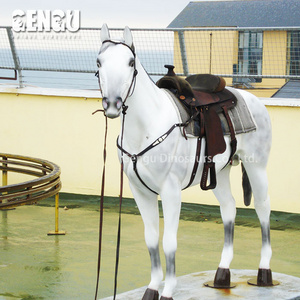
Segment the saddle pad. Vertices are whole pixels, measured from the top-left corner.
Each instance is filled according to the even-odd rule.
[[[187,110],[180,101],[170,90],[166,89],[163,88],[163,89],[169,97],[170,101],[173,105],[177,113],[179,119],[182,123],[187,121],[190,117],[189,113]],[[195,129],[194,122],[190,122],[186,128],[185,126],[185,132],[188,138],[189,137],[197,137],[197,132],[196,134]],[[183,128],[180,129],[183,131]]]
[[[256,130],[256,125],[252,115],[248,108],[247,104],[242,96],[236,89],[228,87],[227,89],[235,95],[237,99],[237,105],[232,109],[228,111],[228,113],[233,124],[235,132],[235,134],[238,134],[250,132]],[[224,134],[226,135],[230,135],[230,133],[228,125],[226,120],[222,112],[219,116],[221,120],[223,128]]]
[[[256,125],[252,115],[247,106],[244,99],[238,91],[232,88],[226,87],[229,90],[236,96],[237,100],[237,105],[233,109],[229,110],[229,115],[234,126],[235,134],[238,134],[250,132],[256,130]],[[164,89],[174,107],[178,115],[179,119],[183,122],[187,121],[190,117],[189,113],[179,100],[170,90]],[[194,122],[192,122],[184,129],[188,138],[196,137],[200,134],[197,131],[197,126],[194,125]],[[227,122],[223,113],[217,115],[219,115],[222,125],[224,135],[230,135],[230,131]]]

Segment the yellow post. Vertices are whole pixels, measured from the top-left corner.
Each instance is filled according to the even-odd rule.
[[[2,186],[6,186],[8,183],[7,171],[3,170],[2,173]],[[3,165],[5,165],[4,163]]]
[[[67,233],[64,231],[59,231],[59,194],[58,192],[55,196],[55,231],[50,231],[49,230],[48,235],[64,235]]]
[[[59,194],[56,194],[55,197],[55,232],[56,234],[59,230],[58,231],[59,215]]]
[[[2,186],[4,186],[8,185],[8,174],[7,170],[2,170]],[[7,163],[4,163],[3,161],[3,167],[7,167]],[[3,157],[3,160],[7,160],[7,157]],[[3,200],[3,203],[7,203],[7,200]]]

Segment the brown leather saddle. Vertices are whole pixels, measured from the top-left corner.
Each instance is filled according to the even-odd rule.
[[[233,125],[228,113],[229,110],[236,106],[237,102],[236,98],[229,90],[225,89],[226,81],[221,77],[209,74],[202,74],[192,75],[184,79],[177,76],[174,72],[174,66],[170,65],[165,65],[169,72],[156,83],[158,87],[170,90],[179,99],[189,113],[192,118],[196,120],[200,128],[196,156],[195,164],[189,185],[192,183],[196,173],[200,157],[201,138],[205,136],[206,142],[204,167],[201,180],[200,185],[203,190],[207,190],[215,188],[217,183],[216,178],[215,163],[212,161],[215,155],[223,153],[226,149],[226,144],[224,138],[221,121],[218,114],[223,113],[230,129],[231,143],[231,153],[228,162],[231,160],[236,150],[236,146],[237,142]],[[207,183],[209,173],[210,175],[210,181],[209,186]]]

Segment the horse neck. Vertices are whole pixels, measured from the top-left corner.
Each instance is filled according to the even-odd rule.
[[[161,122],[157,122],[157,120],[164,119],[164,114],[166,114],[166,109],[164,109],[164,105],[169,105],[166,94],[154,84],[137,58],[136,65],[138,73],[133,93],[126,101],[128,108],[126,112],[124,126],[124,140],[126,140],[128,144],[137,146],[141,146],[143,139],[147,136],[159,126],[162,126]]]
[[[164,92],[161,91],[150,78],[138,59],[136,57],[136,66],[138,73],[136,80],[136,84],[132,95],[128,101],[129,108],[132,115],[137,114],[133,117],[141,118],[141,122],[144,118],[142,117],[148,114],[151,116],[153,112],[157,113],[160,111],[160,107],[161,98],[164,97]]]

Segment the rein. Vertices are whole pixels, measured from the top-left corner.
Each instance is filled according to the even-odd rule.
[[[97,300],[99,284],[101,265],[102,243],[103,222],[104,200],[105,176],[106,156],[107,140],[107,136],[108,126],[107,117],[104,110],[96,110],[93,115],[98,112],[103,112],[105,119],[105,133],[104,137],[103,160],[103,167],[101,185],[100,208],[99,232],[98,254],[97,267],[97,274],[95,296],[94,300]],[[121,236],[121,212],[123,196],[123,173],[124,167],[123,156],[123,152],[121,156],[120,180],[119,206],[119,211],[118,232],[117,236],[116,259],[115,269],[114,292],[114,300],[116,299],[117,287],[117,280],[119,261],[120,244]],[[123,114],[126,115],[126,109],[123,109]],[[124,127],[124,117],[123,120],[122,128]],[[123,144],[123,137],[120,142]],[[122,129],[122,136],[124,130]]]
[[[100,273],[101,265],[102,242],[103,221],[104,200],[104,196],[105,178],[106,155],[107,141],[107,135],[108,127],[107,116],[105,116],[105,111],[103,110],[96,110],[93,114],[93,115],[98,112],[103,112],[103,113],[105,117],[105,133],[104,138],[103,159],[103,167],[101,185],[100,207],[100,211],[99,230],[99,236],[98,251],[97,272],[96,288],[95,295],[95,300],[97,300]]]

